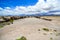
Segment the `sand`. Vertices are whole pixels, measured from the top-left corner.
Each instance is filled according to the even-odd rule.
[[[52,21],[42,20],[44,19],[31,18],[27,18],[23,19],[15,20],[13,24],[5,26],[5,27],[0,29],[0,40],[15,40],[19,37],[24,36],[28,39],[26,40],[51,40],[50,38],[52,38],[52,40],[59,40],[60,40],[60,35],[56,36],[57,33],[60,33],[60,19],[58,18],[59,19],[53,18]],[[51,31],[47,31],[49,32],[43,30],[43,28],[47,28]],[[54,30],[57,30],[57,32],[52,31]],[[39,28],[40,30],[41,31],[38,30]]]

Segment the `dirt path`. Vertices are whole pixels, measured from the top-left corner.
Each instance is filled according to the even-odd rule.
[[[60,36],[56,36],[56,33],[52,31],[47,32],[43,30],[42,29],[42,28],[46,28],[54,30],[57,30],[57,32],[60,32],[60,20],[59,22],[55,20],[56,21],[48,21],[40,19],[34,18],[26,18],[24,19],[20,19],[15,21],[14,24],[8,25],[1,29],[0,30],[0,40],[16,40],[16,38],[23,36],[24,36],[28,39],[26,40],[50,40],[51,36],[53,39],[54,40],[60,40]],[[40,31],[37,30],[40,29]],[[53,34],[50,34],[51,33]],[[46,35],[45,36],[45,34],[46,34]]]

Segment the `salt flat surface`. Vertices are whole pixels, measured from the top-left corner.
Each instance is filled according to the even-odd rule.
[[[23,19],[15,20],[13,24],[5,26],[4,28],[0,29],[0,40],[15,40],[19,37],[24,36],[28,39],[26,40],[50,40],[50,38],[53,38],[53,40],[60,40],[60,36],[56,36],[56,33],[60,33],[60,19],[58,20],[53,19],[52,21],[47,21],[42,19],[32,18],[27,18]],[[48,28],[50,31],[47,32],[42,29],[44,28]],[[58,31],[56,32],[52,31],[52,30],[56,30]],[[40,29],[40,31],[37,30]],[[51,30],[49,29],[53,29]],[[51,35],[51,33],[52,33],[52,34]],[[46,34],[46,35],[45,36],[45,34]]]

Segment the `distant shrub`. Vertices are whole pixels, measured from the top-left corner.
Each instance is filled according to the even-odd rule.
[[[7,25],[10,25],[10,23],[7,23]]]
[[[56,36],[60,36],[60,33],[56,33]]]
[[[49,29],[47,28],[43,28],[44,31],[49,31]]]
[[[53,30],[56,32],[57,32],[57,30]]]
[[[15,39],[18,40],[27,40],[26,37],[22,36],[21,38]]]
[[[52,35],[54,33],[49,33]]]
[[[51,40],[53,40],[52,36],[50,39]]]
[[[4,26],[0,25],[0,29],[1,28]]]

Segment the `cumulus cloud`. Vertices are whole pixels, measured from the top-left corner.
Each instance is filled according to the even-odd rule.
[[[13,15],[26,14],[33,14],[42,13],[46,12],[47,13],[52,10],[59,10],[60,8],[59,4],[59,0],[47,0],[47,2],[44,2],[44,0],[38,0],[38,2],[33,6],[26,6],[28,7],[21,6],[17,6],[14,8],[13,9],[9,7],[5,7],[4,9],[0,7],[0,14],[7,15]],[[57,13],[56,12],[56,14],[57,14]]]

